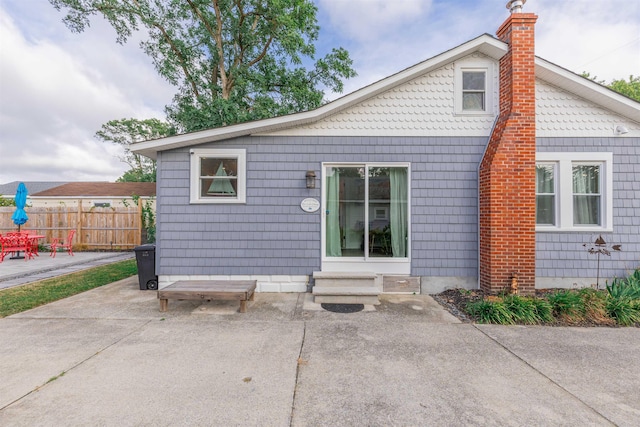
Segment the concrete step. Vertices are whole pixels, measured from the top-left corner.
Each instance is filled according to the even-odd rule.
[[[312,292],[315,295],[374,295],[376,296],[380,294],[380,290],[378,288],[370,287],[345,287],[347,286],[339,287],[324,287],[315,285]]]
[[[382,277],[374,273],[364,272],[314,272],[313,276],[315,284],[312,290],[314,297],[314,302],[319,303],[342,303],[347,304],[351,303],[372,304],[379,304],[379,294],[382,293]]]
[[[315,286],[324,287],[356,287],[371,288],[382,287],[381,279],[374,273],[365,273],[355,272],[351,273],[333,272],[314,272],[313,277],[315,282]]]

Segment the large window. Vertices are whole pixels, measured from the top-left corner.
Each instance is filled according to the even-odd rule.
[[[326,257],[357,258],[408,258],[408,166],[402,165],[339,165],[325,167],[326,209],[325,229]]]
[[[191,153],[191,184],[190,199],[191,203],[244,203],[246,199],[245,193],[246,187],[245,181],[246,177],[246,150],[212,149],[193,149]]]
[[[612,200],[612,186],[613,178],[612,165],[613,159],[611,153],[538,153],[536,169],[536,222],[539,230],[549,229],[560,230],[574,230],[583,229],[612,230]]]

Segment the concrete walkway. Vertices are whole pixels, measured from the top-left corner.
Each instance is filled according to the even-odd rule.
[[[381,305],[350,314],[331,313],[313,303],[309,294],[258,294],[244,315],[238,312],[238,302],[171,301],[167,313],[160,313],[155,291],[139,291],[135,277],[0,320],[0,425],[5,426],[241,426],[454,426],[463,425],[490,426],[637,426],[640,419],[640,328],[579,328],[483,326],[461,323],[427,296],[385,296]]]
[[[0,289],[11,287],[62,275],[104,264],[115,262],[136,257],[134,251],[128,252],[75,252],[73,256],[63,252],[57,253],[55,258],[50,256],[49,252],[43,252],[38,256],[28,260],[22,259],[12,259],[5,257],[4,261],[0,263]]]

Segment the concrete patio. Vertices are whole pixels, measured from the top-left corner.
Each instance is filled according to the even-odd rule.
[[[363,311],[347,314],[329,312],[313,302],[310,294],[257,294],[247,313],[239,314],[237,302],[178,301],[172,304],[168,312],[160,313],[155,291],[139,291],[136,278],[131,278],[0,320],[0,426],[56,425],[75,426],[200,425],[321,426],[386,425],[469,425],[488,426],[558,425],[567,426],[602,425],[635,426],[640,418],[640,379],[640,328],[613,328],[510,327],[461,323],[426,295],[387,295],[379,306],[366,306]]]

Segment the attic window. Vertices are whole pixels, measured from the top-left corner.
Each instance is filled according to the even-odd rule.
[[[191,151],[191,182],[190,199],[191,203],[245,203],[246,150],[234,150],[200,149]]]
[[[496,84],[496,64],[489,60],[484,58],[471,57],[457,61],[455,65],[454,84],[455,101],[454,104],[455,114],[464,115],[492,115],[497,113],[496,108],[496,94],[494,94],[494,88]]]
[[[462,107],[463,111],[470,111],[475,112],[486,111],[486,71],[462,71]]]

